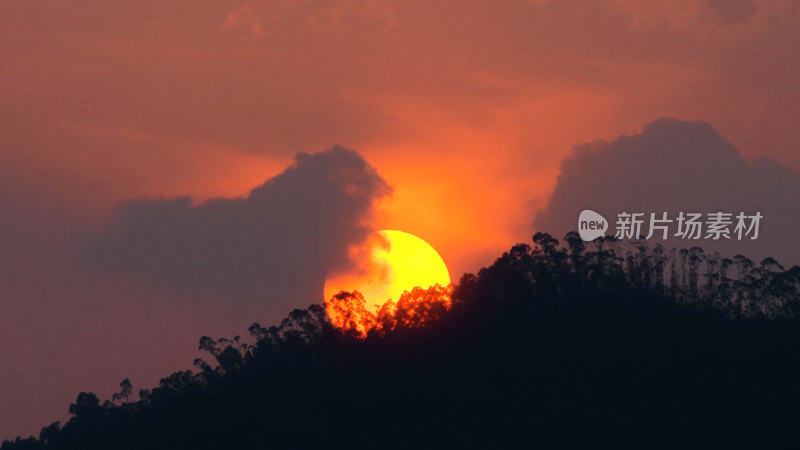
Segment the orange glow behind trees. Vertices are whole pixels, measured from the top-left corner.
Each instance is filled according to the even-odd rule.
[[[350,247],[350,257],[354,266],[347,272],[330,274],[324,286],[325,306],[332,325],[363,337],[372,330],[387,331],[397,328],[424,326],[437,318],[450,307],[450,276],[446,265],[434,248],[422,239],[409,233],[395,230],[383,230],[372,233],[362,244]]]
[[[385,302],[376,313],[370,312],[367,307],[367,303],[363,295],[359,291],[348,292],[342,291],[325,302],[325,307],[332,324],[343,331],[364,337],[371,332],[384,333],[398,329],[423,327],[428,326],[442,316],[451,306],[452,302],[451,298],[452,284],[446,287],[436,284],[428,288],[415,287],[409,291],[404,291],[396,303],[391,298]]]

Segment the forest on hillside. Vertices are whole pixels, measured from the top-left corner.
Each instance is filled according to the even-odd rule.
[[[729,258],[694,248],[669,250],[639,242],[600,238],[588,244],[571,232],[561,241],[539,232],[530,244],[517,244],[478,274],[466,274],[453,286],[413,290],[377,313],[368,312],[359,293],[341,293],[324,304],[292,311],[282,323],[267,327],[254,322],[247,337],[201,338],[198,346],[209,356],[195,361],[195,369],[172,373],[151,389],[136,389],[124,379],[119,392],[106,401],[91,393],[80,393],[69,408],[70,420],[45,426],[38,436],[5,441],[1,450],[58,449],[437,448],[800,448],[800,267],[785,268],[771,258],[756,262],[740,255]],[[333,324],[328,311],[338,311]]]

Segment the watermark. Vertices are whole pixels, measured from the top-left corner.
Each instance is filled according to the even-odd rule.
[[[689,212],[679,212],[676,216],[670,217],[667,212],[652,213],[634,212],[636,213],[623,212],[619,213],[616,220],[616,231],[614,235],[617,239],[650,239],[654,237],[664,240],[673,237],[688,240],[711,239],[711,240],[732,239],[740,240],[747,239],[754,240],[758,238],[760,222],[763,217],[760,212],[749,214],[744,212],[734,213],[718,211],[709,213]],[[578,233],[584,241],[590,241],[605,235],[610,223],[600,214],[591,210],[583,210],[578,217]]]

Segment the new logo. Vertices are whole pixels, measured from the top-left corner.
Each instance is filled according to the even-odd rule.
[[[605,232],[608,228],[608,221],[603,216],[596,212],[588,209],[582,211],[579,216],[578,231],[581,238],[585,241],[591,241],[597,238],[605,235]]]

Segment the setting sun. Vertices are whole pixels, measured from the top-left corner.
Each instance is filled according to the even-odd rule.
[[[357,291],[363,294],[368,310],[375,311],[389,299],[398,300],[403,292],[418,286],[425,288],[438,284],[446,287],[450,282],[449,272],[443,260],[433,247],[418,237],[405,232],[394,230],[381,230],[370,235],[362,245],[351,249],[351,258],[355,265],[349,272],[330,275],[324,285],[324,298],[329,299],[340,291]]]

